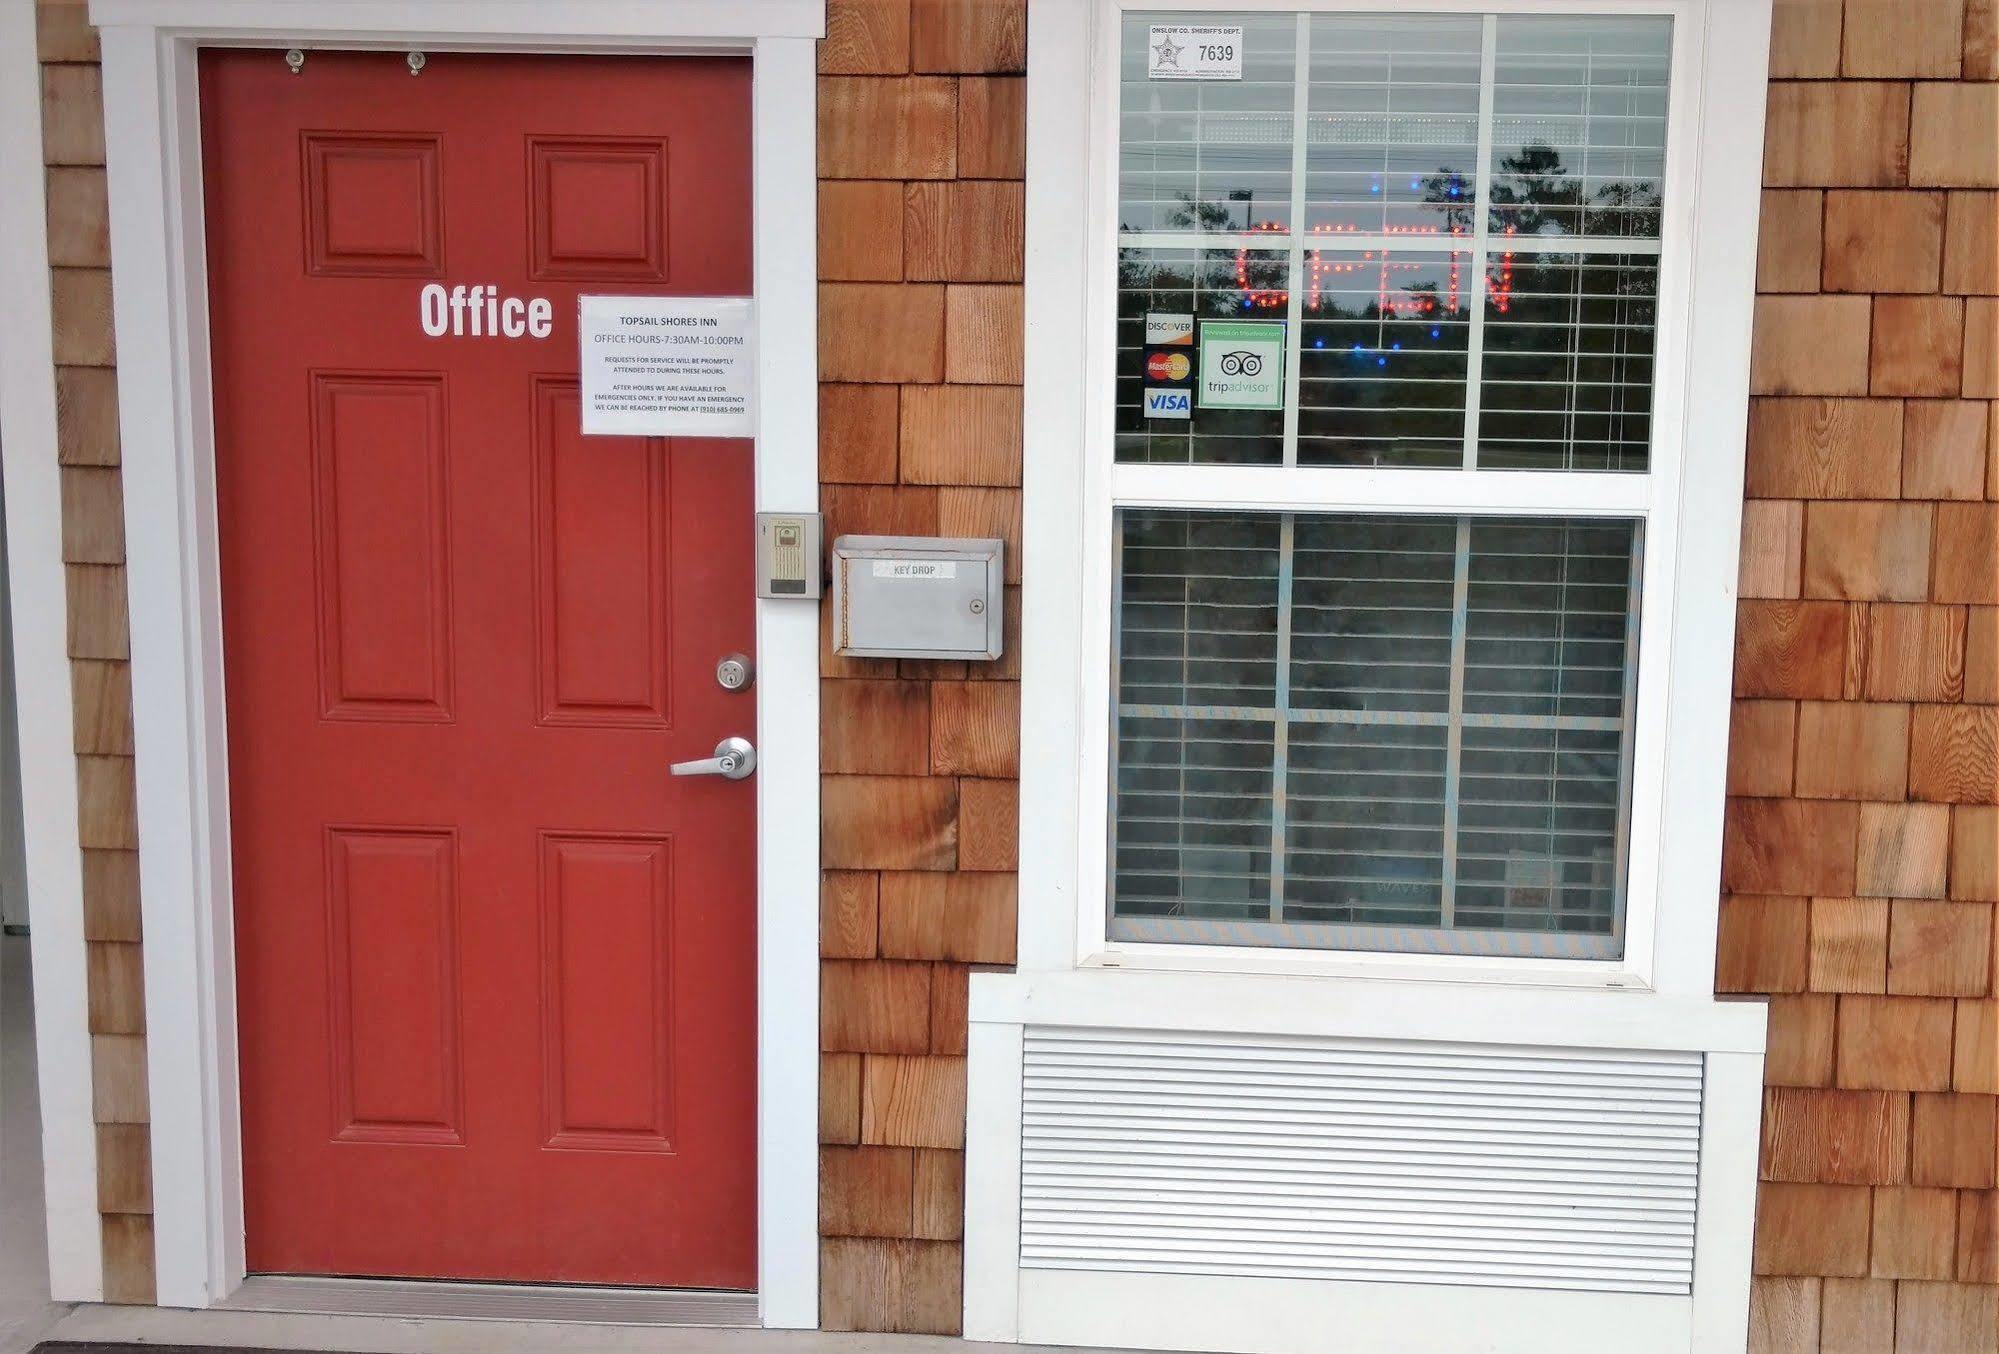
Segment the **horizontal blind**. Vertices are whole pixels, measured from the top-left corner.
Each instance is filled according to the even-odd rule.
[[[1496,19],[1490,197],[1493,230],[1523,234],[1658,238],[1664,174],[1671,20],[1663,17],[1512,15]]]
[[[1611,471],[1645,468],[1649,456],[1658,262],[1656,256],[1559,253],[1515,254],[1502,247],[1498,264],[1505,295],[1488,306],[1481,357],[1478,464],[1492,468]]]
[[[1304,218],[1308,234],[1377,233],[1468,234],[1479,141],[1482,21],[1477,15],[1327,15],[1309,19],[1310,51]]]
[[[1121,228],[1128,230],[1241,231],[1263,224],[1288,225],[1292,191],[1291,156],[1296,24],[1290,14],[1237,14],[1227,21],[1244,29],[1241,80],[1151,80],[1146,73],[1150,24],[1204,22],[1199,16],[1170,15],[1128,20],[1122,54],[1119,182]]]
[[[1196,512],[1128,509],[1120,513],[1111,933],[1122,939],[1606,956],[1619,948],[1637,566],[1637,525],[1627,520]]]
[[[1119,888],[1134,910],[1192,917],[1235,917],[1268,904],[1275,735],[1270,716],[1276,694],[1276,589],[1281,520],[1274,515],[1164,514],[1120,540],[1120,679],[1124,711],[1119,722],[1115,798],[1120,805]]]
[[[1021,1263],[1025,1267],[1671,1293],[1691,1291],[1703,1066],[1698,1052],[1551,1049],[1365,1040],[1090,1031],[1030,1026],[1023,1037]]]

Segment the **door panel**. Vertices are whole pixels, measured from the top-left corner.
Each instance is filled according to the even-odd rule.
[[[444,386],[440,375],[314,373],[312,380],[313,531],[324,708],[328,717],[450,719],[451,646]]]
[[[334,1100],[333,1133],[338,1141],[463,1144],[455,838],[449,831],[336,828],[327,832],[328,894],[327,984],[332,1028],[328,1054]]]
[[[752,447],[748,441],[582,437],[576,383],[576,298],[591,291],[741,296],[750,292],[749,69],[742,58],[537,58],[435,53],[414,79],[400,54],[313,52],[295,76],[276,51],[218,50],[201,54],[248,1256],[252,1271],[743,1288],[754,1284],[755,782],[670,778],[668,765],[755,730],[754,695],[717,686],[716,660],[752,650]],[[494,289],[438,337],[425,332],[423,287]],[[506,300],[546,303],[546,338],[499,324]]]
[[[535,511],[540,672],[544,720],[561,723],[670,726],[669,694],[672,640],[666,588],[671,550],[669,466],[640,440],[585,437],[580,433],[581,402],[576,382],[547,380],[536,382]]]

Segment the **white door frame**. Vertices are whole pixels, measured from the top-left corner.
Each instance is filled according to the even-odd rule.
[[[127,535],[158,1303],[206,1308],[225,1298],[245,1277],[224,691],[196,57],[201,45],[464,49],[534,53],[740,50],[753,57],[754,265],[759,321],[755,505],[760,511],[816,509],[815,39],[824,32],[823,0],[93,0],[91,18],[101,29]],[[762,1322],[772,1327],[817,1325],[817,609],[797,602],[757,602],[758,656],[758,1287]]]

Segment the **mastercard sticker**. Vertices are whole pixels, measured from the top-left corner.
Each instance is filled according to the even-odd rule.
[[[1145,418],[1187,420],[1192,418],[1196,344],[1195,316],[1188,314],[1149,313],[1144,316],[1143,377],[1143,411]]]

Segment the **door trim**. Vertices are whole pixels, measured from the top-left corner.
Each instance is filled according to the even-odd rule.
[[[754,268],[759,319],[755,508],[769,512],[817,509],[816,214],[798,207],[815,199],[815,39],[823,33],[823,0],[576,0],[557,6],[522,0],[411,0],[394,4],[327,0],[94,0],[90,17],[100,26],[123,444],[152,1147],[157,1300],[162,1306],[211,1307],[231,1296],[245,1279],[226,747],[196,56],[200,45],[463,49],[541,54],[741,52],[751,56]],[[817,1325],[817,1034],[818,616],[813,607],[758,601],[758,1307],[763,1326]]]

